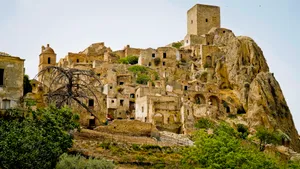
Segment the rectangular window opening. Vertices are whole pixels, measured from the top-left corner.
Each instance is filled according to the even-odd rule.
[[[0,86],[3,86],[4,84],[4,69],[0,69]]]
[[[94,100],[93,99],[89,99],[88,105],[89,107],[93,107],[94,105]]]
[[[124,104],[124,100],[120,100],[120,106],[123,106]]]
[[[167,54],[166,56],[166,53],[163,53],[163,58],[166,58]]]

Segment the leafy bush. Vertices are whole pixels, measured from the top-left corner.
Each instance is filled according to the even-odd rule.
[[[138,76],[136,80],[136,83],[141,84],[145,84],[146,85],[150,79],[150,77],[148,75],[144,74],[138,74]]]
[[[60,158],[60,160],[56,166],[56,169],[111,169],[115,168],[115,166],[112,162],[104,160],[105,159],[93,159],[91,158],[87,159],[79,155],[74,156],[72,155],[63,154]]]
[[[135,74],[144,73],[146,73],[148,70],[146,67],[138,65],[135,65],[130,67],[127,69]]]
[[[119,63],[124,64],[129,64],[128,60],[125,56],[124,58],[120,58],[118,61]]]
[[[237,124],[237,131],[238,131],[241,138],[245,139],[248,135],[249,134],[248,129],[245,125],[241,124]]]
[[[131,56],[127,56],[128,63],[132,65],[139,63],[138,62],[138,57],[137,56],[133,56],[129,55]]]
[[[259,127],[257,130],[256,134],[255,135],[260,141],[260,151],[264,151],[266,143],[267,144],[278,144],[280,142],[281,138],[281,137],[279,133],[275,131],[271,131],[263,127]]]
[[[214,126],[214,122],[206,118],[203,118],[199,119],[197,123],[196,122],[195,127],[201,129],[201,128],[205,129],[212,128]]]
[[[122,64],[129,64],[133,65],[138,63],[138,57],[137,56],[133,56],[129,55],[129,56],[122,58],[120,58],[118,62]]]
[[[174,42],[173,44],[172,42],[172,47],[174,47],[178,49],[182,46],[182,43],[180,42]]]
[[[136,144],[132,144],[132,149],[136,151],[137,151],[141,150],[140,146]]]
[[[110,147],[110,142],[104,142],[100,143],[99,147],[103,148],[104,149],[109,149]]]
[[[155,58],[154,61],[155,66],[158,66],[160,64],[161,60],[160,58]]]
[[[29,169],[38,167],[42,169],[47,168],[54,168],[58,160],[60,155],[67,151],[72,145],[72,136],[68,132],[76,128],[79,128],[78,120],[79,116],[73,114],[70,109],[65,107],[61,109],[59,109],[51,105],[50,107],[33,111],[29,109],[28,111],[13,109],[6,112],[3,117],[0,118],[0,168],[7,169],[25,168]]]
[[[266,157],[265,154],[250,146],[242,146],[241,142],[236,135],[234,129],[225,124],[220,124],[216,129],[213,135],[209,135],[204,130],[200,130],[196,133],[196,137],[195,146],[186,149],[183,154],[182,164],[184,168],[213,168],[217,169],[226,168],[256,168],[273,169],[279,168],[277,160]]]

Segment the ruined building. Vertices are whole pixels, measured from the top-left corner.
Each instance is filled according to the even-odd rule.
[[[20,99],[23,95],[23,87],[24,67],[24,59],[20,59],[19,57],[12,56],[6,53],[0,52],[0,109],[3,110],[15,107],[20,103]]]
[[[221,27],[220,7],[214,6],[197,4],[187,12],[187,33],[183,40],[179,41],[181,46],[169,45],[155,49],[149,48],[145,49],[135,48],[127,45],[121,50],[113,51],[103,43],[95,43],[79,53],[70,52],[57,62],[54,50],[48,45],[41,50],[39,70],[46,66],[54,65],[66,68],[74,68],[86,70],[93,70],[101,81],[102,86],[99,86],[100,105],[96,105],[92,98],[86,100],[87,104],[96,107],[101,105],[101,109],[94,108],[103,118],[112,119],[118,119],[139,120],[143,122],[154,124],[160,130],[165,130],[180,133],[189,133],[194,130],[194,125],[201,117],[226,121],[234,126],[240,123],[245,125],[252,129],[261,125],[271,129],[279,130],[288,136],[287,140],[292,148],[299,151],[300,143],[291,114],[278,83],[273,74],[269,72],[269,68],[261,49],[251,38],[243,36],[236,36],[231,30]],[[135,56],[139,58],[136,64],[121,64],[119,59],[125,59],[129,56]],[[90,117],[82,119],[82,124],[88,124]],[[44,84],[46,82],[38,82]],[[97,124],[101,124],[101,120]]]

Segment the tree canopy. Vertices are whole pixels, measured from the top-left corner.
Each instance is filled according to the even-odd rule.
[[[72,136],[68,133],[72,130],[79,127],[78,120],[79,116],[73,114],[69,108],[65,107],[59,109],[54,106],[47,107],[49,108],[40,109],[36,111],[28,110],[14,109],[6,111],[0,118],[0,168],[7,169],[13,169],[26,168],[28,169],[39,168],[43,169],[54,168],[61,154],[67,151],[72,145]]]

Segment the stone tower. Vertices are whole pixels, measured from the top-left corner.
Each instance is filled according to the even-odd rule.
[[[54,51],[50,46],[51,45],[47,44],[47,47],[42,46],[41,49],[41,54],[39,56],[39,67],[38,71],[40,72],[42,70],[46,67],[49,66],[55,66],[56,64],[56,55]],[[38,80],[41,81],[40,77],[38,77]]]
[[[220,8],[217,6],[204,5],[200,4],[197,4],[187,11],[187,34],[192,35],[202,35],[208,33],[209,31],[212,27],[216,27],[219,28],[220,26]]]

